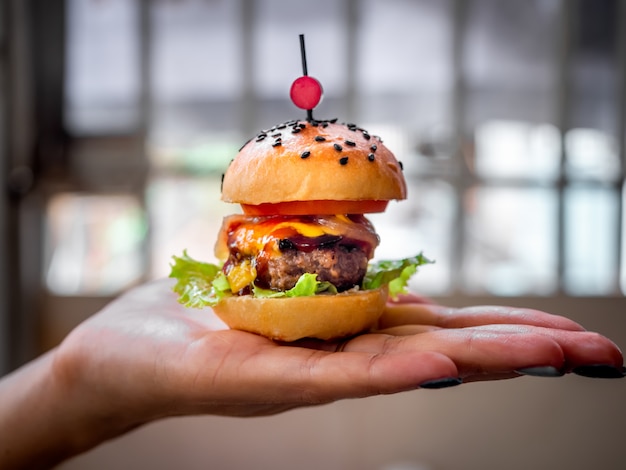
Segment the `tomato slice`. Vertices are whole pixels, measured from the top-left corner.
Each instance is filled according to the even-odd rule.
[[[257,205],[241,204],[244,214],[251,216],[286,215],[324,215],[347,214],[359,214],[384,212],[388,204],[386,200],[339,201],[331,200],[314,200],[312,201],[292,201],[277,203],[265,203]]]

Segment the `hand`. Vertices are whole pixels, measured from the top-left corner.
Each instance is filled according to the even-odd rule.
[[[623,359],[620,350],[608,339],[594,332],[588,332],[580,325],[566,318],[531,309],[496,306],[484,306],[456,309],[435,305],[425,298],[414,295],[402,296],[397,302],[390,302],[379,324],[379,332],[399,336],[410,336],[407,340],[413,349],[437,351],[453,359],[464,382],[516,377],[522,375],[559,376],[572,372],[584,376],[602,378],[620,378],[624,376]],[[357,340],[364,344],[364,337]]]
[[[622,356],[618,348],[606,338],[567,319],[534,310],[499,307],[477,307],[454,309],[433,305],[414,295],[389,303],[375,332],[333,342],[305,340],[290,344],[279,344],[257,335],[228,329],[209,309],[197,310],[182,308],[171,289],[171,280],[162,280],[133,289],[78,326],[60,346],[0,382],[0,431],[11,429],[0,444],[0,467],[46,467],[145,423],[168,416],[198,414],[249,416],[273,414],[293,408],[331,402],[340,399],[392,393],[419,388],[440,388],[472,381],[516,377],[524,374],[554,376],[573,371],[584,376],[623,377]]]
[[[167,280],[144,285],[121,297],[77,328],[57,351],[58,370],[81,394],[111,413],[122,405],[127,418],[134,417],[134,425],[164,416],[203,413],[243,416],[272,414],[296,407],[325,403],[341,399],[402,391],[422,387],[431,388],[464,382],[514,377],[522,374],[541,375],[558,375],[599,365],[599,374],[622,375],[622,355],[616,346],[603,336],[586,331],[571,320],[533,310],[501,307],[479,307],[452,309],[428,304],[414,296],[407,296],[389,305],[379,324],[379,331],[336,342],[302,341],[296,344],[282,345],[256,335],[227,329],[209,309],[198,310],[182,308],[171,291],[171,282]]]
[[[101,413],[114,414],[122,409],[128,427],[166,416],[186,414],[213,414],[237,416],[253,416],[273,414],[297,407],[331,402],[335,400],[415,389],[422,383],[443,377],[456,377],[458,373],[455,363],[442,353],[402,349],[394,353],[381,351],[347,352],[349,342],[304,341],[297,344],[280,344],[253,334],[228,329],[210,309],[186,309],[177,302],[170,280],[163,280],[139,287],[122,296],[76,328],[55,353],[56,369],[71,396],[78,401],[87,401]],[[387,339],[388,335],[365,335]]]

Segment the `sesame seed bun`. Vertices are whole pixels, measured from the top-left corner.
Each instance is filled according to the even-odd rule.
[[[277,215],[288,216],[305,215],[360,214],[384,210],[387,200],[406,199],[406,186],[401,165],[380,138],[352,124],[339,124],[334,121],[303,121],[293,120],[261,132],[242,147],[225,173],[222,186],[222,201],[243,205],[244,218],[255,215]],[[375,326],[384,309],[387,297],[387,287],[373,290],[350,289],[336,294],[324,294],[302,297],[260,298],[246,294],[223,298],[212,309],[229,327],[259,334],[275,340],[292,342],[306,337],[327,340],[354,335]],[[299,237],[311,238],[311,248],[297,261],[319,275],[325,274],[323,267],[329,258],[333,270],[353,269],[350,260],[365,256],[369,259],[378,240],[361,243],[355,231],[346,232],[346,243],[351,242],[345,256],[327,256],[334,248],[314,244],[321,236],[301,232],[304,222],[296,220],[292,228]],[[240,267],[241,253],[255,257],[251,264],[265,272],[260,266],[273,256],[282,259],[289,259],[279,247],[278,252],[265,250],[269,239],[259,231],[260,222],[254,220],[254,228],[246,229],[236,256],[228,255],[232,272]],[[257,256],[257,239],[262,241],[261,256]],[[280,269],[275,268],[272,275],[282,280]],[[290,225],[287,219],[277,219],[283,224]],[[295,276],[286,269],[284,277]],[[289,262],[276,265],[291,268]],[[362,279],[349,281],[358,286]]]
[[[269,203],[328,200],[341,201],[361,201],[365,200],[382,201],[406,198],[406,185],[402,172],[402,166],[379,138],[352,124],[340,124],[329,121],[291,121],[261,132],[241,149],[225,173],[222,188],[222,200],[227,202],[254,205]]]
[[[321,295],[305,297],[283,298],[254,298],[250,296],[240,296],[223,299],[213,308],[216,314],[231,328],[256,333],[274,340],[289,342],[304,338],[314,338],[327,340],[354,335],[374,327],[383,312],[387,297],[386,287],[373,290],[346,292],[334,295]]]

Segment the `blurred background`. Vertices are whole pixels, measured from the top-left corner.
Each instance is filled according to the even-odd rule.
[[[73,327],[130,286],[168,274],[170,257],[186,249],[196,258],[212,261],[216,231],[223,216],[239,209],[219,201],[221,173],[243,142],[259,130],[305,114],[289,101],[288,90],[293,80],[302,74],[298,35],[306,34],[308,72],[322,82],[325,96],[314,116],[355,122],[382,138],[404,164],[410,198],[371,218],[383,240],[376,257],[383,258],[423,253],[437,261],[416,275],[412,288],[448,305],[503,304],[528,306],[566,315],[626,346],[625,132],[626,128],[626,4],[625,0],[291,0],[1,0],[0,5],[0,177],[5,186],[0,212],[0,376],[57,344]],[[621,468],[626,424],[626,384],[569,377],[554,380],[532,378],[348,402],[261,419],[185,418],[153,424],[64,464],[61,469],[137,468],[267,468],[396,470]]]

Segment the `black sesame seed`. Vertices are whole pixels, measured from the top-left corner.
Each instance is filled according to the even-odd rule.
[[[377,144],[376,146],[375,144],[371,146],[370,149],[373,153],[374,152],[377,150]]]
[[[282,145],[282,142],[279,140],[275,141],[272,145],[272,147],[277,147]]]
[[[294,127],[291,132],[292,134],[296,134],[300,132],[301,130],[302,129],[298,127]]]
[[[347,164],[349,159],[347,158],[349,157],[342,157],[339,161],[339,162],[341,165],[345,165]]]
[[[344,143],[349,146],[353,147],[357,144],[354,142],[349,140],[345,140]]]
[[[326,141],[326,138],[322,136],[316,136],[314,140],[318,142],[321,142]]]
[[[333,118],[328,121],[333,124],[337,122],[338,119],[337,118]]]
[[[367,132],[363,132],[363,136],[366,140],[370,140],[371,137]]]
[[[404,170],[403,163],[400,161],[398,161],[398,164],[401,170]]]
[[[301,152],[303,153],[299,156],[303,159],[305,159],[309,157],[311,153],[311,152],[307,150],[308,151]]]
[[[276,133],[271,136],[272,138],[276,138],[281,137],[281,133]]]
[[[341,152],[342,150],[342,146],[340,144],[336,143],[333,144],[333,145],[335,149],[336,150]]]
[[[256,142],[260,142],[264,140],[265,138],[266,137],[262,135],[258,137],[257,136]]]
[[[372,153],[370,153],[367,158],[368,158],[369,161],[372,162],[375,160],[375,155]]]
[[[287,125],[286,123],[282,123],[284,124],[280,124],[277,128],[278,129],[285,129]]]

